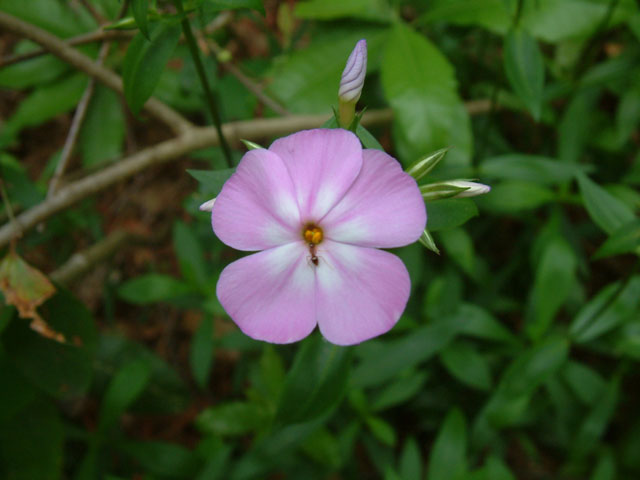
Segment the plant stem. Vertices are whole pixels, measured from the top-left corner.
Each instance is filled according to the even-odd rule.
[[[233,168],[233,161],[230,147],[222,131],[222,124],[218,106],[211,89],[200,56],[200,52],[195,40],[189,21],[185,14],[182,4],[182,0],[173,0],[179,14],[182,16],[181,25],[186,41],[196,68],[197,73],[201,84],[203,88],[208,105],[214,124],[220,138],[220,144],[222,148],[229,167]]]
[[[15,239],[22,234],[22,230],[20,225],[17,221],[14,215],[10,200],[5,189],[4,185],[4,181],[0,177],[0,194],[10,221],[9,224],[12,227],[13,233],[10,238],[12,251],[15,247]]]

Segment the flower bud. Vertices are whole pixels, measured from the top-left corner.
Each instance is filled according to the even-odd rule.
[[[355,106],[361,95],[366,73],[367,63],[367,47],[366,40],[362,39],[355,46],[348,59],[344,70],[342,74],[339,90],[339,122],[341,127],[348,128],[355,116]]]
[[[199,206],[199,210],[201,211],[205,211],[212,212],[213,208],[216,198],[214,198],[210,200],[206,202],[205,202]]]
[[[425,157],[416,161],[406,169],[406,173],[418,180],[433,170],[445,156],[451,147],[447,147],[431,153]]]
[[[449,198],[465,198],[484,194],[490,191],[490,187],[486,185],[474,182],[463,180],[449,180],[451,181],[433,183],[420,186],[420,190],[425,201],[432,201]]]
[[[463,198],[476,196],[488,193],[491,189],[491,187],[487,185],[471,181],[461,180],[455,180],[447,182],[449,185],[460,188],[466,189],[456,195],[455,194],[455,198]]]

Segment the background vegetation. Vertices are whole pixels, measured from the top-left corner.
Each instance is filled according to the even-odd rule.
[[[0,169],[6,213],[2,212],[0,282],[4,296],[0,317],[0,477],[10,479],[117,479],[384,478],[389,480],[640,479],[640,374],[640,275],[638,271],[640,184],[640,10],[633,0],[193,0],[171,2],[139,0],[0,0]],[[277,347],[246,338],[225,315],[214,294],[219,271],[239,255],[217,241],[199,204],[214,196],[231,170],[213,125],[218,111],[234,165],[245,150],[239,137],[267,145],[274,137],[320,125],[329,118],[346,58],[359,38],[369,41],[369,67],[361,104],[369,109],[362,123],[405,165],[439,148],[454,147],[428,179],[478,178],[494,187],[484,198],[430,202],[428,226],[441,253],[439,257],[419,244],[397,250],[411,272],[412,296],[404,316],[390,334],[351,348],[333,347],[316,334],[298,344]],[[43,47],[54,53],[24,58]],[[204,75],[211,95],[201,88]]]

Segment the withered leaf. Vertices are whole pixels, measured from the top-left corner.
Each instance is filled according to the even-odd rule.
[[[54,330],[41,318],[36,309],[55,293],[55,287],[43,273],[32,267],[26,262],[12,249],[0,263],[0,289],[4,295],[6,303],[15,306],[21,318],[31,318],[30,327],[41,335],[63,343],[65,339],[62,334]]]

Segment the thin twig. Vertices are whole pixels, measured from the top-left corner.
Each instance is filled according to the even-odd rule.
[[[73,46],[102,41],[111,41],[121,39],[129,39],[133,37],[136,32],[132,30],[127,30],[123,31],[117,30],[98,30],[96,31],[84,34],[64,40],[68,46]],[[47,49],[37,49],[21,54],[11,55],[0,59],[0,68],[7,67],[11,65],[32,59],[50,53]]]
[[[90,78],[89,82],[77,107],[66,139],[55,171],[50,181],[47,196],[48,198],[54,195],[60,180],[66,169],[75,148],[81,128],[87,113],[89,105],[95,89],[95,78]],[[104,62],[109,50],[110,44],[106,42],[102,44],[96,63],[100,65]]]
[[[69,46],[74,46],[103,41],[112,41],[122,39],[131,39],[137,34],[137,30],[99,30],[83,34],[63,40]],[[37,49],[20,54],[9,55],[0,59],[0,68],[6,67],[50,53],[47,49]],[[208,35],[213,33],[226,25],[232,19],[232,15],[230,11],[223,12],[204,28],[204,32]]]
[[[272,98],[265,94],[263,88],[257,83],[244,74],[239,68],[230,62],[223,61],[219,61],[219,65],[220,65],[231,74],[237,78],[240,83],[252,93],[265,105],[281,116],[288,115],[291,113]],[[224,50],[212,39],[206,38],[205,41],[207,45],[219,59]]]
[[[218,103],[215,98],[208,81],[207,75],[201,60],[200,52],[193,34],[189,20],[184,11],[182,4],[182,0],[174,0],[174,3],[180,15],[182,15],[181,26],[193,61],[195,65],[197,74],[201,84],[214,125],[220,137],[220,143],[228,165],[231,169],[233,165],[233,160],[231,150],[227,142],[222,133],[222,121]]]
[[[13,33],[29,39],[39,44],[53,54],[112,89],[121,94],[123,93],[123,86],[122,79],[112,71],[96,64],[91,58],[71,47],[58,37],[8,14],[0,11],[0,26]],[[167,105],[154,98],[149,98],[144,107],[146,111],[168,125],[175,133],[180,134],[193,127],[193,124]]]
[[[80,0],[80,2],[91,15],[98,24],[101,25],[107,23],[108,21],[89,1],[85,0]]]
[[[11,237],[12,243],[16,238],[22,234],[22,230],[14,215],[10,200],[4,186],[4,181],[0,177],[0,194],[6,210],[9,220],[9,226],[12,227],[13,233]]]
[[[97,243],[86,249],[76,253],[69,258],[64,264],[50,274],[51,280],[63,286],[67,286],[85,274],[95,265],[105,260],[116,252],[126,243],[135,237],[133,234],[122,230],[116,230]]]
[[[95,89],[95,78],[91,77],[80,101],[77,107],[59,160],[52,178],[49,184],[49,188],[47,193],[47,197],[51,197],[55,192],[61,177],[66,169],[75,148],[81,128],[87,113],[89,105]],[[110,46],[110,42],[103,42],[95,63],[100,66],[103,64],[109,52]],[[126,12],[128,8],[128,0],[124,0],[116,18],[120,19]],[[83,3],[87,9],[90,7],[84,1]]]
[[[219,135],[214,127],[199,128],[194,127],[176,138],[162,142],[152,147],[142,150],[82,179],[65,185],[52,197],[18,215],[15,223],[9,223],[0,227],[0,248],[12,239],[18,229],[26,231],[58,212],[89,196],[101,191],[118,182],[124,180],[149,167],[175,160],[193,151],[219,145]],[[236,145],[241,139],[259,140],[266,137],[278,136],[302,129],[313,128],[323,124],[329,117],[328,115],[290,115],[292,116],[234,122],[223,125],[223,135]],[[389,123],[393,117],[390,109],[366,112],[361,123],[367,126]]]

